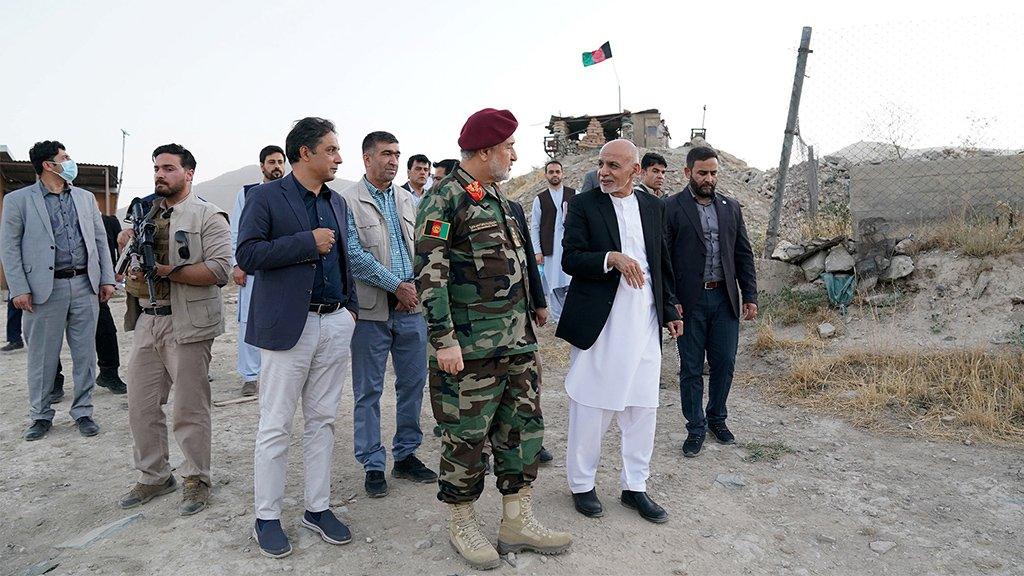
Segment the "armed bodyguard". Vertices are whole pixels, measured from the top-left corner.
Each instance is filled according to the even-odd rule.
[[[531,305],[524,236],[513,220],[508,200],[495,183],[507,178],[515,156],[513,135],[518,123],[511,112],[487,108],[472,115],[463,126],[459,140],[463,162],[424,197],[417,216],[416,275],[427,324],[430,356],[429,385],[432,410],[443,434],[438,499],[450,506],[449,536],[453,546],[474,568],[497,568],[502,553],[532,550],[550,555],[569,549],[571,535],[546,529],[533,517],[531,485],[536,476],[544,429],[539,400],[540,379],[537,361],[537,341],[529,312]],[[473,505],[483,490],[485,472],[482,451],[488,437],[492,443],[498,489],[503,495],[503,515],[498,535],[498,550],[483,536]]]

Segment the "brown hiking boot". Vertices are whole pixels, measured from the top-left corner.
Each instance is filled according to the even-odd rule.
[[[241,396],[245,397],[249,397],[257,395],[258,390],[258,380],[253,380],[244,382],[241,391]]]
[[[179,507],[179,512],[181,516],[187,516],[192,515],[204,509],[207,505],[210,493],[210,487],[198,476],[188,476],[184,478],[183,487],[182,501]]]
[[[572,539],[569,533],[550,530],[539,523],[534,516],[532,508],[532,487],[525,486],[517,494],[503,495],[503,515],[498,534],[498,550],[500,554],[528,550],[548,555],[562,553],[570,547]]]
[[[154,485],[138,483],[126,494],[121,497],[118,504],[123,509],[129,509],[147,503],[155,497],[171,493],[177,489],[177,484],[172,474],[164,483],[158,485]]]
[[[451,545],[467,563],[474,568],[483,570],[496,568],[500,565],[501,560],[497,552],[480,530],[480,526],[475,514],[473,503],[455,503],[449,505],[451,512],[451,518],[449,526],[449,537]]]

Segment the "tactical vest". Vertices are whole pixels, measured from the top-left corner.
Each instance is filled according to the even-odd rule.
[[[153,221],[156,226],[154,233],[154,259],[157,264],[169,265],[169,239],[170,215],[161,211],[154,217]],[[126,275],[125,282],[125,289],[127,293],[139,299],[141,303],[149,303],[149,292],[147,283],[144,277],[140,272],[134,280]],[[168,301],[170,297],[170,280],[166,278],[160,278],[155,281],[156,294],[155,299],[159,301]]]

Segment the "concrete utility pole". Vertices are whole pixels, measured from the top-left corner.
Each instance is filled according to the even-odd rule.
[[[799,106],[808,55],[811,51],[809,47],[812,27],[803,27],[802,32],[795,73],[788,116],[771,212],[766,236],[765,255],[770,255],[774,250],[778,242],[778,231],[789,161],[791,156],[793,138],[797,131]]]

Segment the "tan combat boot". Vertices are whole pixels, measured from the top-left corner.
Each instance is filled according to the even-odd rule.
[[[449,505],[451,509],[451,518],[449,526],[449,533],[450,543],[463,559],[475,569],[492,569],[500,566],[501,560],[497,552],[481,531],[472,503],[456,503]]]
[[[528,550],[548,555],[562,553],[570,547],[573,538],[569,533],[550,530],[539,523],[534,515],[532,507],[532,487],[526,485],[517,494],[503,495],[503,517],[500,525],[498,539],[498,550],[500,554]]]

